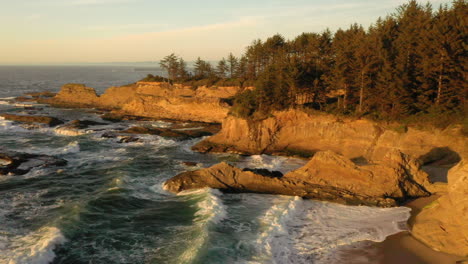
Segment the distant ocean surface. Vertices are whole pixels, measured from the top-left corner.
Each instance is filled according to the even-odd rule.
[[[85,110],[71,109],[56,109],[41,105],[31,106],[14,103],[11,98],[32,91],[58,91],[64,83],[84,83],[102,93],[106,87],[131,83],[144,77],[151,72],[135,71],[133,67],[94,66],[14,67],[0,66],[0,113],[33,114],[54,116],[66,121],[78,119],[99,121],[105,123],[73,133],[46,127],[28,129],[14,122],[0,119],[0,149],[29,153],[53,155],[69,161],[65,167],[37,168],[22,176],[0,176],[0,263],[42,264],[47,263],[107,264],[116,263],[351,263],[377,263],[375,254],[369,251],[369,244],[380,242],[390,235],[406,229],[405,223],[409,216],[409,209],[403,207],[386,209],[361,206],[347,206],[292,197],[254,194],[224,194],[216,190],[206,189],[176,195],[165,192],[161,187],[164,181],[181,172],[206,167],[225,161],[240,167],[261,168],[286,172],[304,165],[304,160],[264,155],[244,156],[229,154],[203,154],[192,152],[189,148],[199,140],[177,141],[153,135],[140,135],[141,142],[120,143],[114,138],[102,138],[103,133],[140,125],[163,127],[171,125],[167,122],[129,121],[110,123],[104,121],[96,114]],[[185,160],[200,163],[195,168],[184,165]],[[349,250],[360,253],[352,259],[348,255]]]
[[[48,90],[58,92],[63,84],[68,83],[82,83],[94,88],[100,93],[110,86],[119,86],[135,82],[143,78],[148,74],[162,74],[158,71],[153,72],[151,69],[137,66],[0,66],[0,97],[17,96],[27,92]]]

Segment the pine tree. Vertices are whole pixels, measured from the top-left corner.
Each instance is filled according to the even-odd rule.
[[[187,70],[187,65],[183,58],[179,58],[179,60],[177,66],[177,79],[180,80],[185,80],[189,78],[190,76],[188,71]]]
[[[231,53],[230,53],[227,60],[229,76],[230,78],[234,78],[236,77],[236,73],[238,65],[238,59]]]
[[[222,79],[226,78],[226,76],[229,71],[229,67],[227,62],[225,58],[221,58],[223,59],[219,61],[216,68],[216,73],[217,77],[221,78]]]
[[[211,64],[203,60],[199,57],[198,57],[194,65],[194,77],[199,80],[202,79],[210,78],[213,74],[213,70]]]
[[[167,71],[168,75],[168,78],[171,80],[175,80],[177,77],[177,73],[179,65],[178,57],[173,53],[165,57],[164,58],[164,59],[160,61],[160,66]]]

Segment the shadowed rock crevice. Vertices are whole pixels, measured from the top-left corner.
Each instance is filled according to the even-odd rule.
[[[448,171],[461,161],[461,158],[459,154],[448,147],[442,147],[440,148],[434,148],[427,153],[418,158],[425,164],[422,167],[423,170],[428,173],[430,182],[435,183],[448,183]]]

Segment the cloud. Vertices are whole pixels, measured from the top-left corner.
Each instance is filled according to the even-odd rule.
[[[263,34],[272,34],[268,31],[259,31],[263,26],[261,17],[243,17],[236,20],[223,22],[156,32],[150,32],[134,34],[122,34],[117,36],[78,38],[67,38],[26,41],[13,45],[11,42],[6,48],[7,52],[0,54],[0,62],[7,63],[27,63],[33,61],[39,63],[84,62],[123,61],[138,61],[157,60],[173,52],[189,60],[196,59],[199,55],[208,60],[216,60],[232,52],[238,56],[253,38],[263,37]]]
[[[163,23],[159,24],[131,24],[109,25],[96,25],[83,28],[83,30],[88,31],[119,31],[138,30],[152,30],[160,28],[165,28],[169,26],[169,24]]]

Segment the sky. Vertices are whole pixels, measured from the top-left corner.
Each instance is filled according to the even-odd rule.
[[[239,56],[254,39],[264,39],[277,33],[290,40],[303,32],[320,32],[328,28],[334,31],[339,28],[345,28],[355,22],[367,27],[377,19],[393,13],[398,6],[407,0],[239,0],[232,1],[222,0],[31,0],[0,0],[0,65],[71,64],[80,63],[158,61],[167,54],[174,53],[189,61],[194,60],[199,56],[206,60],[218,60],[231,52]],[[449,3],[449,0],[428,0],[436,7],[443,3]]]

